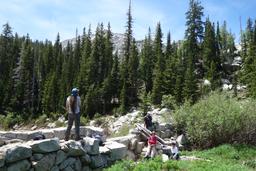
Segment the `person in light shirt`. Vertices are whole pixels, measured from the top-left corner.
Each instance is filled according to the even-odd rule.
[[[179,151],[175,140],[172,140],[171,143],[171,152],[172,154],[171,159],[179,160]]]
[[[65,140],[68,141],[69,139],[71,129],[74,121],[75,121],[75,140],[80,140],[80,114],[81,100],[79,96],[79,90],[77,88],[73,88],[71,92],[71,93],[70,97],[69,95],[66,101],[66,108],[68,115],[68,125],[67,129],[65,133]]]

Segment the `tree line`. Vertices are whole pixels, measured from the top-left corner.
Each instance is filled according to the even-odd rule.
[[[32,41],[28,35],[20,37],[17,33],[13,34],[12,28],[8,23],[4,25],[0,40],[0,113],[4,114],[8,111],[25,116],[37,117],[41,112],[51,116],[65,112],[64,105],[72,87],[79,87],[82,101],[82,114],[91,118],[97,113],[104,114],[117,110],[122,114],[128,111],[130,107],[150,102],[155,105],[160,105],[164,94],[172,97],[178,105],[188,101],[193,104],[210,90],[221,89],[221,79],[225,78],[234,81],[248,84],[248,94],[254,97],[256,96],[255,68],[256,32],[256,23],[249,19],[246,30],[241,33],[242,47],[241,54],[237,54],[234,35],[227,28],[226,21],[220,26],[219,22],[213,23],[208,16],[203,22],[203,7],[198,0],[190,0],[188,10],[186,14],[186,27],[184,40],[178,41],[171,41],[171,32],[167,32],[167,41],[163,44],[163,36],[160,21],[157,25],[153,37],[150,27],[144,41],[140,52],[133,34],[133,21],[130,4],[127,14],[125,37],[123,44],[122,53],[114,52],[113,39],[110,22],[105,29],[103,23],[98,24],[93,39],[90,25],[87,30],[84,27],[82,36],[77,36],[75,44],[68,42],[67,47],[62,47],[59,33],[54,43],[48,40],[44,41]],[[234,70],[226,69],[225,65],[233,61],[235,55],[241,55],[244,63],[238,73]],[[203,83],[206,78],[210,83],[207,88]]]

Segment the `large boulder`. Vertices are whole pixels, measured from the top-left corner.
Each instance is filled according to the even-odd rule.
[[[131,150],[137,149],[136,148],[138,141],[136,138],[133,138],[131,141],[129,148]]]
[[[31,158],[32,161],[37,161],[41,160],[44,156],[43,154],[39,153],[34,153],[32,157]]]
[[[67,153],[66,153],[61,150],[59,150],[56,155],[56,165],[57,165],[63,162],[67,157]]]
[[[92,169],[88,166],[83,166],[82,170],[80,171],[92,171]]]
[[[93,155],[98,155],[99,153],[99,145],[100,141],[97,139],[88,137],[84,137],[86,138],[83,138],[83,142],[82,140],[84,148],[86,148],[88,154]]]
[[[31,165],[29,161],[27,160],[23,160],[16,162],[11,164],[11,165],[7,167],[7,171],[26,171],[30,169]]]
[[[69,166],[64,169],[62,170],[65,171],[74,171],[72,167],[70,166]]]
[[[98,154],[100,155],[91,156],[91,160],[90,167],[93,169],[106,167],[107,165],[107,157],[106,159],[105,155]]]
[[[145,142],[138,142],[136,147],[135,152],[136,154],[140,154],[142,151],[145,145]]]
[[[4,137],[8,138],[9,139],[17,139],[17,134],[14,132],[9,132],[1,131],[1,135]]]
[[[92,161],[90,155],[86,154],[85,155],[80,157],[81,161],[83,165],[89,165],[91,162]]]
[[[19,131],[15,132],[16,136],[17,139],[26,140],[24,141],[29,140],[29,135],[32,133],[28,132],[24,132],[26,131],[21,132],[17,132]]]
[[[5,160],[7,163],[11,163],[14,162],[28,158],[30,158],[32,155],[32,151],[30,146],[21,144],[11,144],[4,146],[0,148],[0,152],[1,150],[4,154],[2,155],[5,155]]]
[[[130,145],[132,139],[137,138],[137,135],[133,134],[130,134],[130,135],[119,137],[111,138],[107,139],[107,142],[105,143],[117,142],[123,144],[128,148]]]
[[[68,158],[61,163],[59,167],[60,170],[67,168],[69,166],[73,165],[76,161],[76,159],[72,157],[70,157]]]
[[[110,149],[104,146],[100,146],[99,149],[100,154],[110,154],[111,150],[110,152]]]
[[[50,171],[59,171],[60,170],[58,166],[53,166]]]
[[[123,144],[119,143],[112,141],[114,142],[109,142],[106,144],[105,145],[106,147],[110,149],[110,160],[113,161],[122,159],[126,156],[127,152],[127,147]]]
[[[0,147],[6,144],[6,142],[7,138],[5,137],[0,136]]]
[[[66,142],[66,144],[68,148],[68,156],[75,156],[73,157],[77,156],[81,156],[85,154],[86,154],[86,152],[84,148],[82,147],[81,143],[73,140],[69,140],[71,141]]]
[[[75,171],[81,171],[82,167],[82,165],[80,159],[78,158],[72,167]]]
[[[53,129],[54,135],[54,137],[58,137],[60,139],[64,139],[65,137],[66,128],[64,127],[59,127],[61,128],[57,128]]]
[[[136,159],[136,157],[133,151],[129,150],[127,152],[126,159],[135,161]]]
[[[57,151],[60,149],[59,140],[55,138],[53,139],[48,139],[35,141],[31,143],[32,151],[35,153],[47,153]]]
[[[187,139],[184,134],[182,134],[178,136],[176,140],[178,144],[179,147],[182,147],[187,144]]]
[[[33,167],[35,170],[36,171],[50,171],[50,170],[55,164],[56,159],[56,155],[55,153],[51,153],[47,155],[46,155],[40,160],[36,162],[33,162]]]

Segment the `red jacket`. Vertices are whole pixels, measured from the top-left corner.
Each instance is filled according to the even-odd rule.
[[[155,135],[151,135],[148,140],[148,143],[151,145],[156,145],[157,143],[157,139]]]

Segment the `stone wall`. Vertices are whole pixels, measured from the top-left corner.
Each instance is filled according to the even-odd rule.
[[[107,143],[103,146],[99,146],[99,140],[90,137],[86,137],[79,141],[70,140],[68,141],[60,140],[57,138],[33,141],[29,141],[25,143],[13,143],[0,147],[0,170],[3,171],[57,171],[61,170],[66,171],[81,171],[100,170],[100,169],[108,166],[117,160],[124,159],[127,155],[128,147],[120,143],[116,142]]]
[[[70,141],[59,140],[64,137],[65,128],[57,128],[59,129],[24,132],[1,132],[1,137],[5,136],[9,138],[19,138],[25,141],[15,143],[11,142],[0,147],[0,171],[86,171],[101,170],[101,169],[109,166],[117,160],[126,159],[136,160],[141,154],[144,148],[145,142],[140,142],[140,138],[139,134],[131,134],[123,137],[111,138],[106,141],[103,146],[99,145],[99,140],[86,136],[81,141],[68,140]],[[96,131],[99,134],[103,134],[102,130],[97,128],[97,129],[90,127],[80,127],[84,129],[82,135],[89,135]],[[31,140],[36,133],[44,133],[48,139],[40,140]],[[56,138],[48,138],[53,136],[52,131],[55,137]],[[51,132],[51,134],[46,134],[46,132]]]

